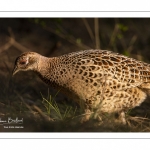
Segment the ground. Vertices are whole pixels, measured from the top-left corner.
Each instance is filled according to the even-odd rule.
[[[39,53],[48,57],[58,56],[67,53],[80,50],[89,49],[94,49],[97,47],[114,51],[149,63],[150,61],[150,27],[149,29],[150,22],[149,18],[104,18],[99,18],[98,21],[97,28],[94,24],[94,18],[88,18],[84,19],[80,18],[43,18],[39,19],[35,18],[1,18],[0,21],[0,81],[1,84],[0,89],[0,131],[7,132],[76,132],[150,132],[150,125],[149,121],[150,117],[150,103],[149,98],[139,107],[129,111],[126,116],[127,118],[127,125],[122,125],[116,121],[114,116],[105,116],[103,121],[100,122],[96,120],[92,119],[85,123],[80,123],[79,119],[80,117],[80,108],[70,99],[60,93],[56,90],[43,83],[34,73],[30,72],[25,73],[21,72],[12,77],[12,72],[15,60],[22,52],[29,51],[34,51]],[[5,124],[1,121],[7,121],[10,117],[10,121],[15,120],[21,120],[23,117],[23,124],[14,123],[10,124]],[[95,31],[100,34],[94,34]],[[56,106],[60,107],[58,110]],[[54,109],[51,108],[55,105]]]

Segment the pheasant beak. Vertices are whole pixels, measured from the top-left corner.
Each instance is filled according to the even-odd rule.
[[[19,71],[18,68],[19,67],[15,67],[13,71],[12,76],[13,76]]]

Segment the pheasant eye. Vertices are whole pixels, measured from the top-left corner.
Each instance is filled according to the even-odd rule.
[[[21,65],[25,65],[26,64],[26,60],[22,60],[19,62]]]

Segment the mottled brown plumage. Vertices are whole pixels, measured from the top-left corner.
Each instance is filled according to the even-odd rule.
[[[105,50],[85,50],[83,51],[75,52],[64,55],[58,57],[48,58],[36,53],[32,52],[28,52],[23,54],[17,58],[15,63],[14,74],[19,71],[23,71],[32,70],[37,73],[42,80],[46,83],[50,85],[59,89],[70,96],[87,112],[90,110],[97,110],[100,112],[105,112],[112,113],[117,112],[123,114],[123,112],[140,105],[146,98],[148,91],[150,88],[150,65],[146,63],[109,51]],[[122,122],[125,122],[124,118]]]

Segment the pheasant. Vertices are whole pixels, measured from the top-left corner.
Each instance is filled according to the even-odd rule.
[[[145,63],[110,51],[104,50],[82,50],[84,51],[74,52],[57,57],[48,58],[34,52],[28,52],[24,53],[17,58],[15,62],[15,66],[13,71],[13,75],[20,71],[26,71],[31,70],[37,74],[44,82],[61,91],[72,97],[73,100],[77,102],[80,106],[87,114],[83,119],[84,121],[90,118],[89,112],[96,111],[100,114],[103,113],[116,113],[120,114],[122,122],[125,124],[126,123],[125,116],[125,112],[141,104],[145,100],[148,95],[150,87],[150,64]]]

